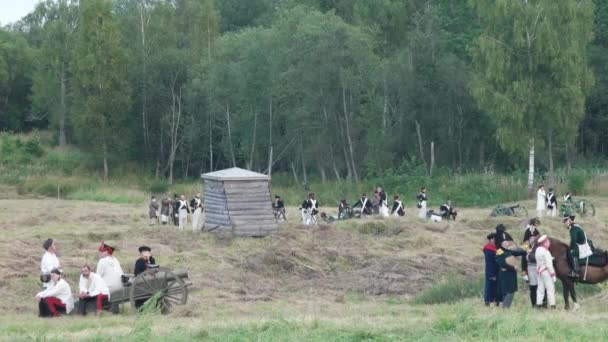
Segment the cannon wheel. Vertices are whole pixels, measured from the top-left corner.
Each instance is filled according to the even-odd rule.
[[[587,200],[581,200],[577,205],[577,210],[581,216],[595,216],[595,207],[591,201]]]
[[[518,217],[528,217],[528,213],[527,208],[521,205],[519,207],[514,209],[513,212],[513,216]]]
[[[135,277],[131,286],[130,295],[130,301],[132,309],[136,309],[136,301],[148,299],[159,292],[159,298],[158,300],[162,314],[169,313],[172,307],[176,305],[185,305],[187,301],[188,289],[183,279],[175,275],[171,269],[161,267],[154,269],[149,269]]]

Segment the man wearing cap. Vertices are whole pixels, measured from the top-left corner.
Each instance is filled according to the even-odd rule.
[[[538,247],[536,242],[537,236],[533,235],[527,240],[528,245],[526,248],[526,254],[522,258],[521,264],[522,270],[524,274],[523,279],[528,284],[530,295],[530,299],[532,307],[536,307],[537,299],[538,280],[537,271],[537,265],[535,253]]]
[[[72,311],[74,304],[70,285],[61,277],[61,273],[59,269],[55,268],[50,272],[51,281],[46,289],[37,293],[35,297],[39,304],[39,317],[58,317],[60,312],[66,314]]]
[[[510,235],[510,234],[506,232],[506,227],[502,224],[498,224],[495,229],[496,229],[495,238],[495,245],[497,249],[501,248],[503,240],[504,241],[513,241],[513,239]]]
[[[184,195],[180,196],[178,212],[179,225],[179,229],[182,230],[184,229],[187,222],[187,218],[188,214],[190,211],[188,205],[188,204]]]
[[[500,291],[503,297],[503,308],[510,308],[516,291],[517,291],[517,272],[519,269],[515,257],[524,255],[526,253],[522,250],[511,250],[514,246],[513,242],[505,239],[501,244],[501,248],[496,251],[496,261],[499,267],[499,277],[498,279]]]
[[[86,316],[87,303],[92,302],[96,303],[97,315],[100,315],[103,309],[104,304],[107,304],[110,297],[109,289],[107,285],[100,275],[91,271],[90,266],[85,264],[81,269],[81,274],[79,284],[79,313]]]
[[[42,257],[40,269],[41,269],[41,279],[43,288],[48,288],[50,285],[51,276],[50,276],[52,269],[60,269],[60,263],[56,255],[57,250],[55,241],[49,237],[43,244],[43,248],[46,250]]]
[[[96,268],[96,272],[104,281],[109,288],[110,292],[118,290],[122,288],[122,280],[121,280],[123,273],[119,260],[115,257],[113,255],[115,248],[106,244],[102,241],[98,250],[101,255]]]
[[[404,207],[402,201],[399,200],[399,196],[398,195],[394,195],[393,200],[394,200],[392,209],[391,214],[394,216],[404,216],[405,214]]]
[[[584,231],[579,225],[574,223],[575,216],[566,214],[563,218],[563,222],[569,231],[570,239],[569,257],[572,269],[569,276],[572,278],[578,278],[580,275],[580,264],[579,260],[587,258],[592,255],[592,244],[591,240],[588,240]]]
[[[535,255],[537,266],[536,273],[538,277],[538,285],[536,297],[536,306],[540,308],[543,306],[543,301],[546,290],[548,304],[552,309],[556,308],[555,288],[554,284],[556,281],[556,276],[553,264],[553,258],[549,251],[550,241],[547,235],[542,235],[538,240]]]
[[[157,266],[154,258],[151,252],[151,247],[146,246],[139,247],[140,258],[138,258],[135,264],[134,271],[134,275],[136,276],[144,272],[150,268],[156,268]]]
[[[418,205],[417,203],[417,208],[419,208],[419,218],[426,218],[427,216],[427,197],[426,188],[422,187],[418,195],[417,194]]]
[[[549,192],[547,196],[547,207],[549,211],[549,213],[551,217],[556,217],[557,215],[557,209],[558,205],[557,202],[557,198],[554,192],[554,188],[549,188]]]

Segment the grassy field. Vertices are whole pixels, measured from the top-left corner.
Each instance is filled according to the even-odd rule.
[[[22,197],[3,187],[0,202],[0,266],[2,270],[0,311],[0,341],[68,341],[73,340],[96,341],[375,341],[548,340],[603,340],[608,334],[608,327],[605,323],[606,292],[596,288],[583,291],[580,311],[575,313],[562,310],[563,300],[559,295],[557,311],[537,312],[529,308],[526,289],[521,283],[514,307],[509,311],[483,306],[480,287],[483,268],[482,246],[486,235],[500,221],[517,240],[523,236],[524,218],[489,219],[490,208],[470,208],[462,210],[456,222],[431,223],[412,218],[380,220],[355,220],[309,228],[293,223],[282,225],[279,234],[261,239],[244,239],[185,231],[180,233],[173,227],[147,227],[145,205]],[[98,242],[104,240],[118,248],[116,253],[126,272],[132,271],[139,244],[151,245],[159,264],[176,269],[188,269],[193,284],[187,305],[166,316],[155,314],[136,315],[124,304],[119,315],[108,314],[100,318],[65,317],[58,319],[38,319],[36,313],[35,295],[42,241],[50,236],[57,240],[60,258],[72,287],[76,292],[78,269],[84,262],[96,263]],[[601,212],[608,199],[593,198],[599,210],[597,216],[580,220],[596,245],[608,245],[607,217]],[[568,234],[558,219],[543,219],[541,230],[564,240]],[[287,216],[297,222],[297,210],[291,206]],[[532,202],[526,202],[531,213]],[[415,216],[412,208],[407,215]],[[331,213],[334,208],[323,208]]]

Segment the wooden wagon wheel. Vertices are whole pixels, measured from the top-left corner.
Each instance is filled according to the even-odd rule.
[[[170,312],[171,308],[176,305],[184,305],[187,301],[188,289],[183,279],[173,273],[173,271],[167,268],[159,267],[161,268],[149,269],[135,277],[131,286],[130,295],[130,301],[132,308],[137,309],[136,303],[147,300],[158,293],[158,301],[160,309],[163,314]]]

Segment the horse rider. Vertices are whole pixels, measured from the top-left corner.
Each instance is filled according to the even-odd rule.
[[[575,216],[573,215],[565,214],[562,221],[569,231],[570,239],[569,255],[572,268],[570,275],[571,278],[579,278],[580,274],[580,259],[586,259],[593,254],[592,241],[588,239],[584,231],[580,225],[574,223]]]

